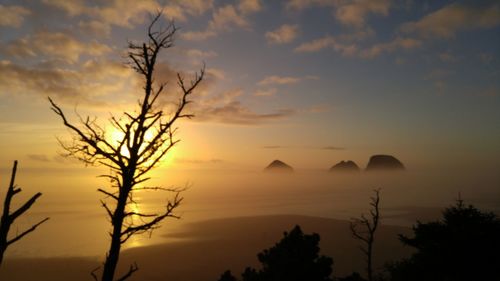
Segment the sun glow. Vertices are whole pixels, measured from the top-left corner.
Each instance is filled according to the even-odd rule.
[[[108,141],[113,145],[118,145],[122,142],[125,137],[124,133],[118,129],[112,128],[108,136]],[[158,165],[159,166],[164,166],[172,164],[176,150],[173,146],[162,159]],[[145,143],[150,143],[153,139],[155,134],[153,130],[148,130],[145,135]],[[130,152],[125,143],[120,150],[120,154],[125,157],[130,157]]]

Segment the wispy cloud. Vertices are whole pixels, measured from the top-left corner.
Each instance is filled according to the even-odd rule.
[[[358,51],[358,46],[353,43],[342,43],[338,41],[338,40],[331,36],[324,36],[326,37],[319,38],[309,42],[303,43],[294,49],[295,52],[302,53],[308,53],[317,52],[321,50],[329,48],[341,53],[343,55],[347,56],[351,56],[355,55]]]
[[[359,56],[363,58],[373,58],[382,54],[383,53],[388,53],[393,52],[397,50],[409,50],[417,48],[422,45],[422,41],[414,38],[408,38],[398,37],[389,42],[383,43],[379,43],[372,46],[359,52]]]
[[[294,51],[300,53],[309,53],[318,52],[324,49],[331,49],[339,53],[344,56],[358,57],[363,58],[373,58],[384,53],[389,53],[398,50],[409,50],[417,48],[422,45],[422,40],[411,38],[397,37],[391,41],[383,43],[377,43],[369,47],[363,48],[354,43],[346,43],[331,36],[326,36],[321,38],[313,40],[314,41],[304,43],[295,48]]]
[[[206,29],[199,31],[190,31],[186,32],[181,35],[183,39],[194,41],[204,40],[215,36],[219,33],[225,31],[229,31],[235,28],[249,28],[250,24],[247,18],[249,14],[260,11],[261,8],[260,1],[252,0],[242,0],[238,6],[230,4],[220,7],[219,7],[214,11]]]
[[[408,22],[401,26],[401,31],[407,33],[414,33],[426,38],[451,38],[455,36],[457,32],[465,30],[494,27],[500,24],[500,6],[498,3],[487,6],[482,6],[478,7],[456,3],[454,3],[444,7],[425,16],[418,21]]]
[[[259,125],[288,118],[297,113],[296,110],[290,109],[277,109],[271,112],[263,113],[255,111],[241,102],[238,98],[243,95],[243,91],[240,89],[235,89],[218,95],[201,98],[196,101],[194,101],[192,110],[196,117],[192,121],[199,122],[207,122],[238,125]]]
[[[264,97],[268,97],[273,96],[277,93],[277,89],[275,88],[272,88],[268,89],[258,89],[254,94],[254,96]]]
[[[213,0],[170,1],[165,5],[160,4],[160,2],[155,0],[146,1],[124,0],[101,1],[89,6],[83,1],[49,0],[43,0],[44,4],[63,10],[70,16],[75,16],[84,15],[92,19],[97,20],[104,24],[127,27],[131,27],[144,21],[149,13],[154,13],[161,9],[164,15],[167,19],[171,19],[183,21],[187,20],[187,16],[201,15],[213,7]]]
[[[3,5],[0,4],[0,26],[16,27],[20,27],[24,21],[25,17],[31,14],[31,11],[21,6],[17,6],[15,5],[11,6],[7,6]]]
[[[50,60],[55,60],[60,59],[70,63],[76,63],[82,55],[100,56],[110,52],[111,48],[106,45],[93,41],[87,43],[80,41],[71,35],[61,32],[39,31],[33,34],[25,36],[26,37],[16,39],[0,46],[0,53],[1,53],[18,58],[24,58]]]
[[[287,10],[294,10],[299,11],[313,6],[330,7],[334,10],[333,13],[337,21],[345,25],[360,28],[365,27],[368,16],[372,14],[386,16],[388,15],[392,4],[392,0],[363,0],[349,1],[327,0],[291,0],[286,5]]]
[[[31,160],[37,161],[40,162],[49,162],[51,161],[47,155],[43,154],[30,154],[26,156]]]
[[[301,149],[328,150],[345,150],[345,148],[344,147],[330,146],[293,146],[275,145],[270,145],[266,146],[263,146],[260,148],[265,149]]]
[[[287,148],[287,146],[271,145],[267,146],[263,146],[260,148],[265,149],[276,149]]]
[[[266,38],[269,44],[283,44],[292,42],[298,35],[299,28],[298,25],[296,25],[284,24],[275,30],[266,32],[265,35]]]
[[[344,147],[330,146],[326,146],[324,147],[320,147],[320,149],[327,150],[345,150],[345,148]]]
[[[294,84],[305,80],[317,80],[320,79],[316,76],[311,76],[313,75],[301,77],[286,76],[282,76],[272,75],[266,77],[257,83],[259,86],[280,85]]]
[[[369,14],[374,14],[386,16],[388,15],[391,4],[391,0],[359,0],[355,1],[346,1],[342,2],[340,1],[336,2],[339,3],[335,15],[337,20],[346,25],[349,25],[357,27],[363,27],[366,23],[366,19]]]
[[[176,157],[174,160],[175,162],[185,164],[219,164],[224,162],[223,160],[218,158],[206,159],[202,159],[184,158],[180,158]]]
[[[97,61],[88,61],[77,68],[61,68],[54,65],[28,67],[16,64],[9,61],[0,61],[0,92],[4,93],[8,93],[13,96],[24,95],[31,95],[41,97],[51,96],[56,98],[61,102],[72,104],[76,102],[94,106],[102,106],[102,100],[98,97],[105,97],[113,94],[124,97],[137,87],[137,80],[132,71],[124,66],[120,63],[103,60]]]

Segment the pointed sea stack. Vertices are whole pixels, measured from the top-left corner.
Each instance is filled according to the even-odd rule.
[[[289,173],[293,173],[293,168],[285,163],[279,160],[275,160],[269,164],[264,170],[266,172],[272,172]]]
[[[336,164],[329,169],[330,172],[358,172],[361,170],[360,169],[356,163],[350,160],[346,161],[342,161]]]
[[[396,158],[390,155],[375,155],[370,157],[369,163],[367,164],[366,171],[382,171],[387,170],[394,171],[398,170],[400,171],[405,170],[405,168],[403,164]]]

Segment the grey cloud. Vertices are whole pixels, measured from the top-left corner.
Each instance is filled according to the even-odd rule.
[[[49,162],[51,161],[47,155],[43,154],[30,154],[26,156],[32,160],[42,162]]]

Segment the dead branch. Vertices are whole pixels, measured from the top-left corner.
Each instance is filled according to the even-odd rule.
[[[379,207],[380,197],[379,198],[380,189],[374,189],[375,196],[370,197],[370,217],[368,218],[363,214],[358,218],[352,218],[350,223],[350,227],[351,233],[354,238],[363,242],[360,248],[362,252],[366,257],[367,267],[366,269],[368,277],[368,281],[373,281],[372,255],[373,257],[373,245],[375,237],[375,233],[379,224],[380,215],[379,211]]]
[[[45,218],[24,231],[17,235],[11,239],[8,238],[8,234],[11,227],[15,220],[22,215],[31,208],[38,198],[43,194],[37,193],[33,196],[20,207],[16,210],[12,212],[10,211],[11,205],[12,200],[15,195],[21,192],[21,189],[15,186],[15,179],[17,171],[17,166],[18,162],[14,161],[10,182],[7,191],[4,201],[2,216],[0,222],[0,266],[2,262],[4,254],[7,248],[12,244],[20,240],[25,236],[30,233],[36,230],[36,228],[48,220],[49,218]]]

